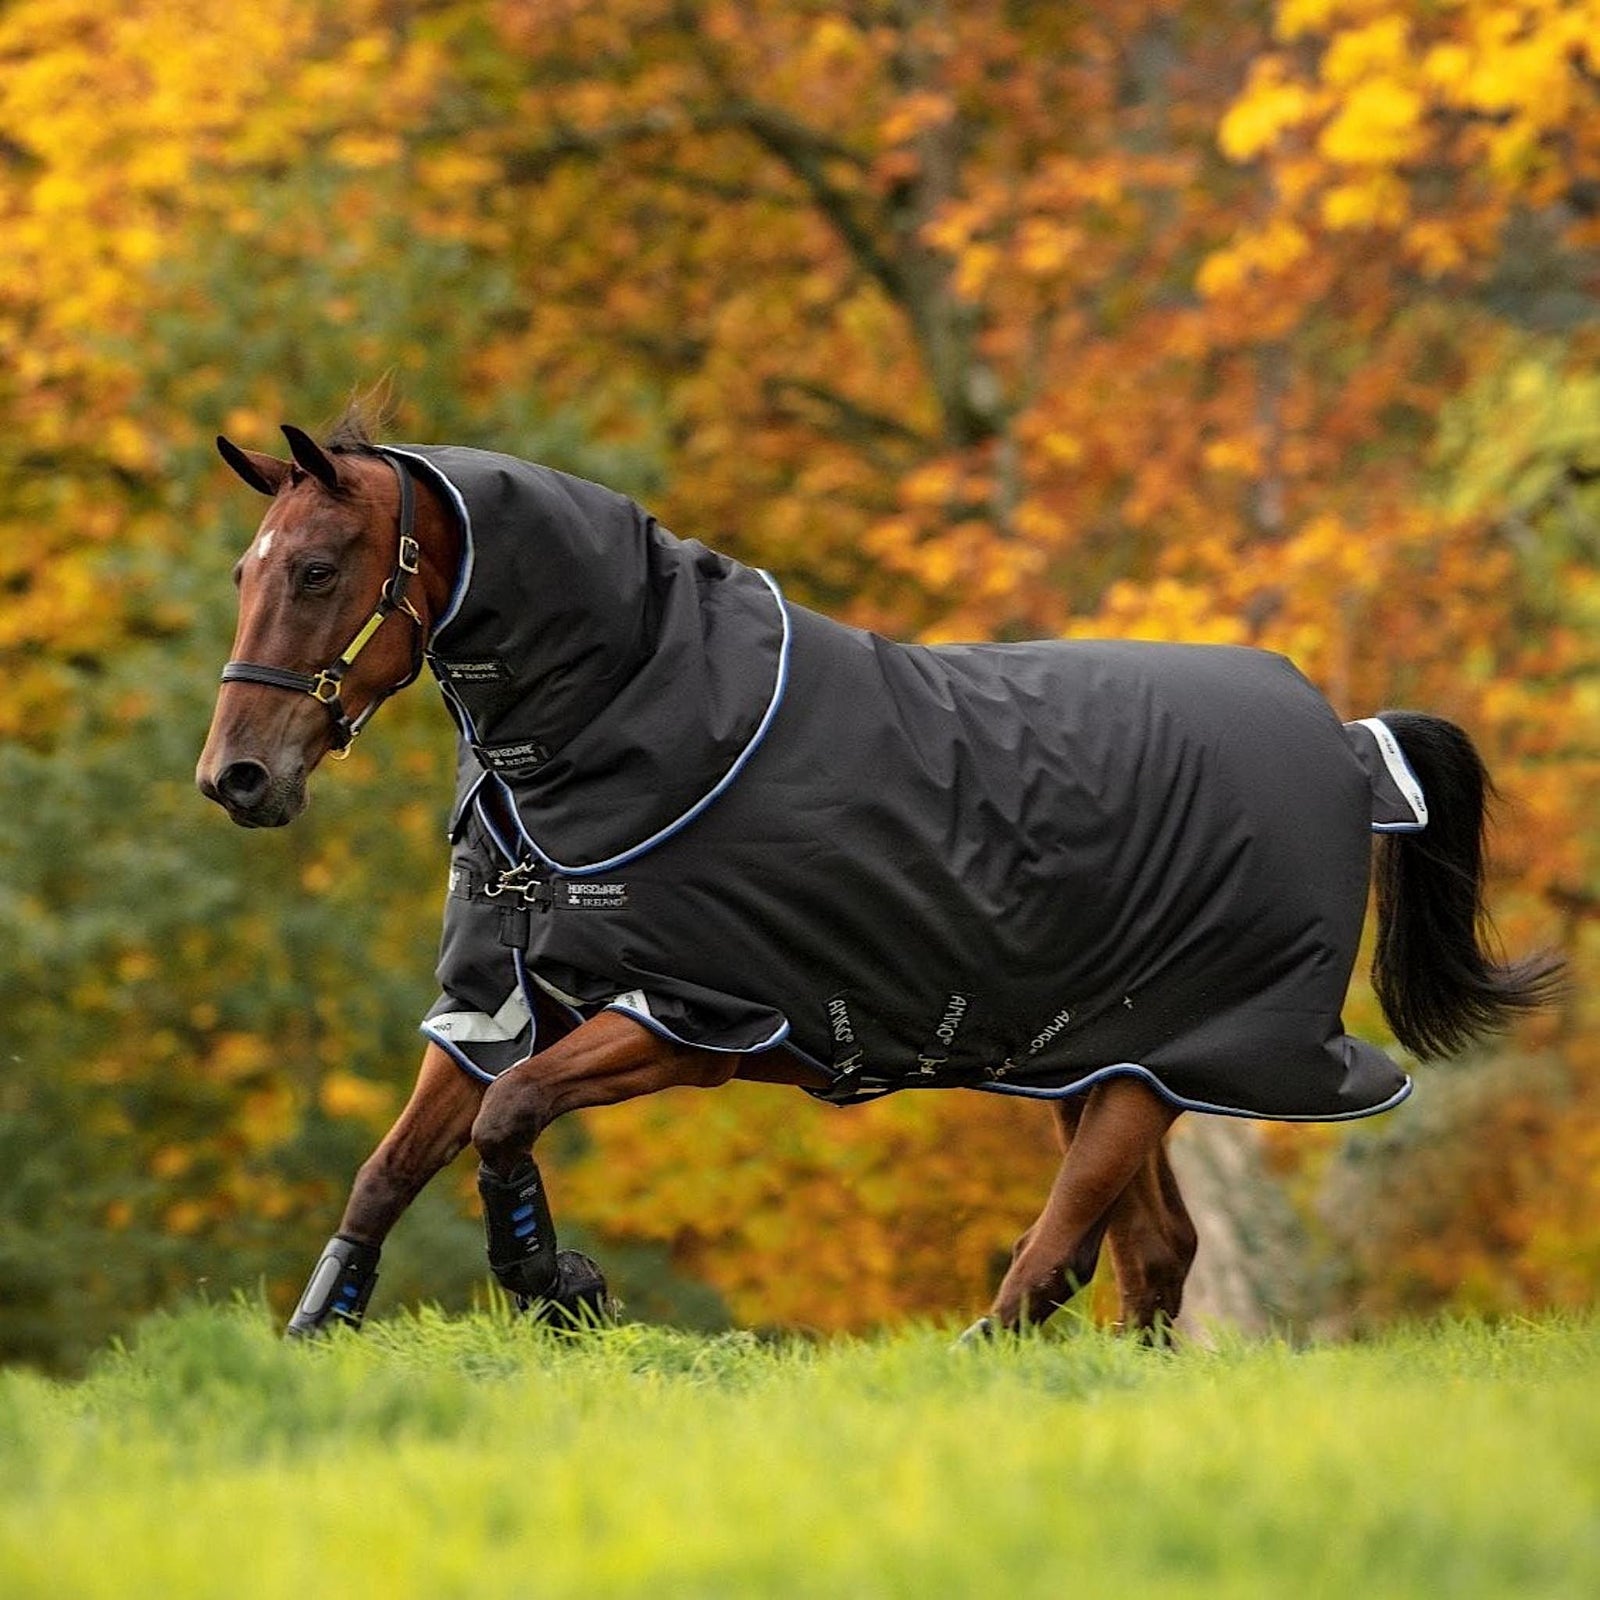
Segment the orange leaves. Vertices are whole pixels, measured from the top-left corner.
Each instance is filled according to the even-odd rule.
[[[985,1303],[997,1263],[1038,1210],[1056,1162],[1051,1120],[1045,1108],[975,1093],[911,1095],[846,1111],[802,1101],[794,1092],[733,1086],[713,1096],[671,1095],[585,1117],[591,1152],[551,1182],[558,1199],[618,1238],[645,1238],[669,1245],[676,1263],[719,1288],[738,1321],[856,1330],[911,1315],[947,1316]]]
[[[950,95],[924,88],[901,96],[880,123],[877,132],[878,140],[885,146],[905,145],[913,142],[926,132],[947,125],[956,116],[956,107]]]
[[[1116,582],[1109,587],[1095,616],[1073,624],[1070,632],[1077,637],[1128,638],[1187,643],[1240,644],[1251,642],[1247,628],[1235,612],[1219,602],[1215,589],[1170,578],[1159,578],[1148,583]]]
[[[1454,714],[1484,738],[1513,804],[1496,891],[1519,944],[1592,892],[1598,588],[1582,473],[1592,472],[1593,341],[1578,327],[1530,366],[1499,328],[1592,310],[1586,249],[1598,239],[1600,6],[1595,0],[1282,0],[1271,39],[1259,8],[1131,0],[1111,6],[798,7],[780,0],[448,0],[396,26],[392,5],[271,0],[221,13],[194,0],[17,0],[0,25],[0,207],[8,269],[1,284],[0,737],[45,743],[80,706],[115,721],[146,705],[171,718],[166,678],[94,687],[131,640],[217,618],[224,594],[185,587],[222,478],[196,463],[212,421],[252,443],[385,367],[402,372],[409,429],[543,454],[641,495],[675,529],[774,568],[795,597],[904,637],[1104,634],[1253,643],[1289,651],[1352,716],[1399,700]],[[94,1042],[82,1079],[162,1100],[148,1172],[188,1233],[324,1210],[409,1068],[438,904],[436,801],[449,782],[444,728],[393,705],[290,842],[253,840],[259,872],[293,892],[220,918],[211,899],[166,941],[131,937],[63,979]],[[970,1095],[899,1101],[845,1114],[742,1088],[595,1115],[593,1153],[559,1176],[562,1204],[616,1236],[654,1239],[723,1286],[744,1318],[841,1325],[982,1301],[994,1262],[1038,1204],[1053,1162],[1043,1114]],[[1548,1198],[1513,1221],[1528,1283],[1556,1282],[1561,1250],[1592,1251],[1593,1202],[1559,1215]],[[1507,1116],[1578,1187],[1593,1143]],[[1457,1239],[1414,1268],[1441,1283],[1486,1269]],[[259,1172],[315,1148],[321,1167],[295,1184]]]
[[[1241,231],[1229,246],[1210,255],[1202,265],[1197,276],[1197,287],[1207,296],[1220,297],[1238,289],[1254,276],[1275,277],[1299,266],[1312,251],[1311,239],[1294,222],[1278,219],[1258,230]]]

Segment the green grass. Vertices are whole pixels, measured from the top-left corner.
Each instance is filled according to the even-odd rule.
[[[0,1596],[225,1597],[780,1596],[1600,1596],[1600,1320],[1419,1327],[1370,1344],[1295,1350],[1275,1343],[1149,1353],[1082,1326],[981,1350],[951,1351],[948,1330],[920,1329],[869,1341],[773,1342],[629,1326],[578,1340],[527,1328],[502,1314],[406,1317],[312,1349],[283,1344],[260,1311],[197,1308],[146,1324],[130,1347],[107,1353],[81,1383],[0,1373]]]

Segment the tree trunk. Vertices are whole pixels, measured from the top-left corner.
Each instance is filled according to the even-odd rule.
[[[1187,1286],[1180,1328],[1203,1340],[1209,1328],[1232,1328],[1251,1335],[1303,1324],[1309,1312],[1308,1244],[1304,1229],[1277,1180],[1265,1168],[1255,1130],[1249,1122],[1220,1116],[1192,1115],[1181,1120],[1171,1139],[1170,1157],[1199,1236],[1199,1251]]]

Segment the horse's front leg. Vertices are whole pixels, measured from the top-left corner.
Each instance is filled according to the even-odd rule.
[[[382,1244],[397,1219],[436,1174],[466,1146],[483,1094],[483,1086],[468,1077],[438,1045],[427,1046],[411,1098],[391,1129],[359,1170],[338,1228],[316,1265],[286,1331],[295,1337],[315,1334],[335,1321],[358,1326],[373,1288]]]
[[[490,1268],[502,1285],[521,1303],[543,1300],[568,1309],[604,1302],[604,1285],[592,1263],[572,1252],[558,1252],[552,1219],[539,1170],[531,1154],[533,1143],[554,1119],[571,1111],[620,1102],[676,1086],[712,1087],[729,1081],[738,1069],[738,1056],[672,1044],[623,1014],[606,1012],[581,1025],[557,1043],[505,1072],[485,1093],[470,1135],[481,1159],[479,1186],[483,1202]]]

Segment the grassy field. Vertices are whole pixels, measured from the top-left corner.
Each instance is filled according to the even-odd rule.
[[[1373,1343],[1297,1351],[1272,1343],[1170,1353],[1143,1351],[1083,1326],[981,1350],[950,1350],[948,1330],[923,1329],[867,1341],[765,1343],[745,1334],[708,1337],[634,1325],[579,1340],[525,1328],[503,1314],[395,1319],[314,1349],[281,1344],[263,1312],[203,1307],[153,1321],[74,1384],[0,1373],[0,1596],[190,1597],[813,1596],[1600,1596],[1600,1320],[1416,1328]]]

